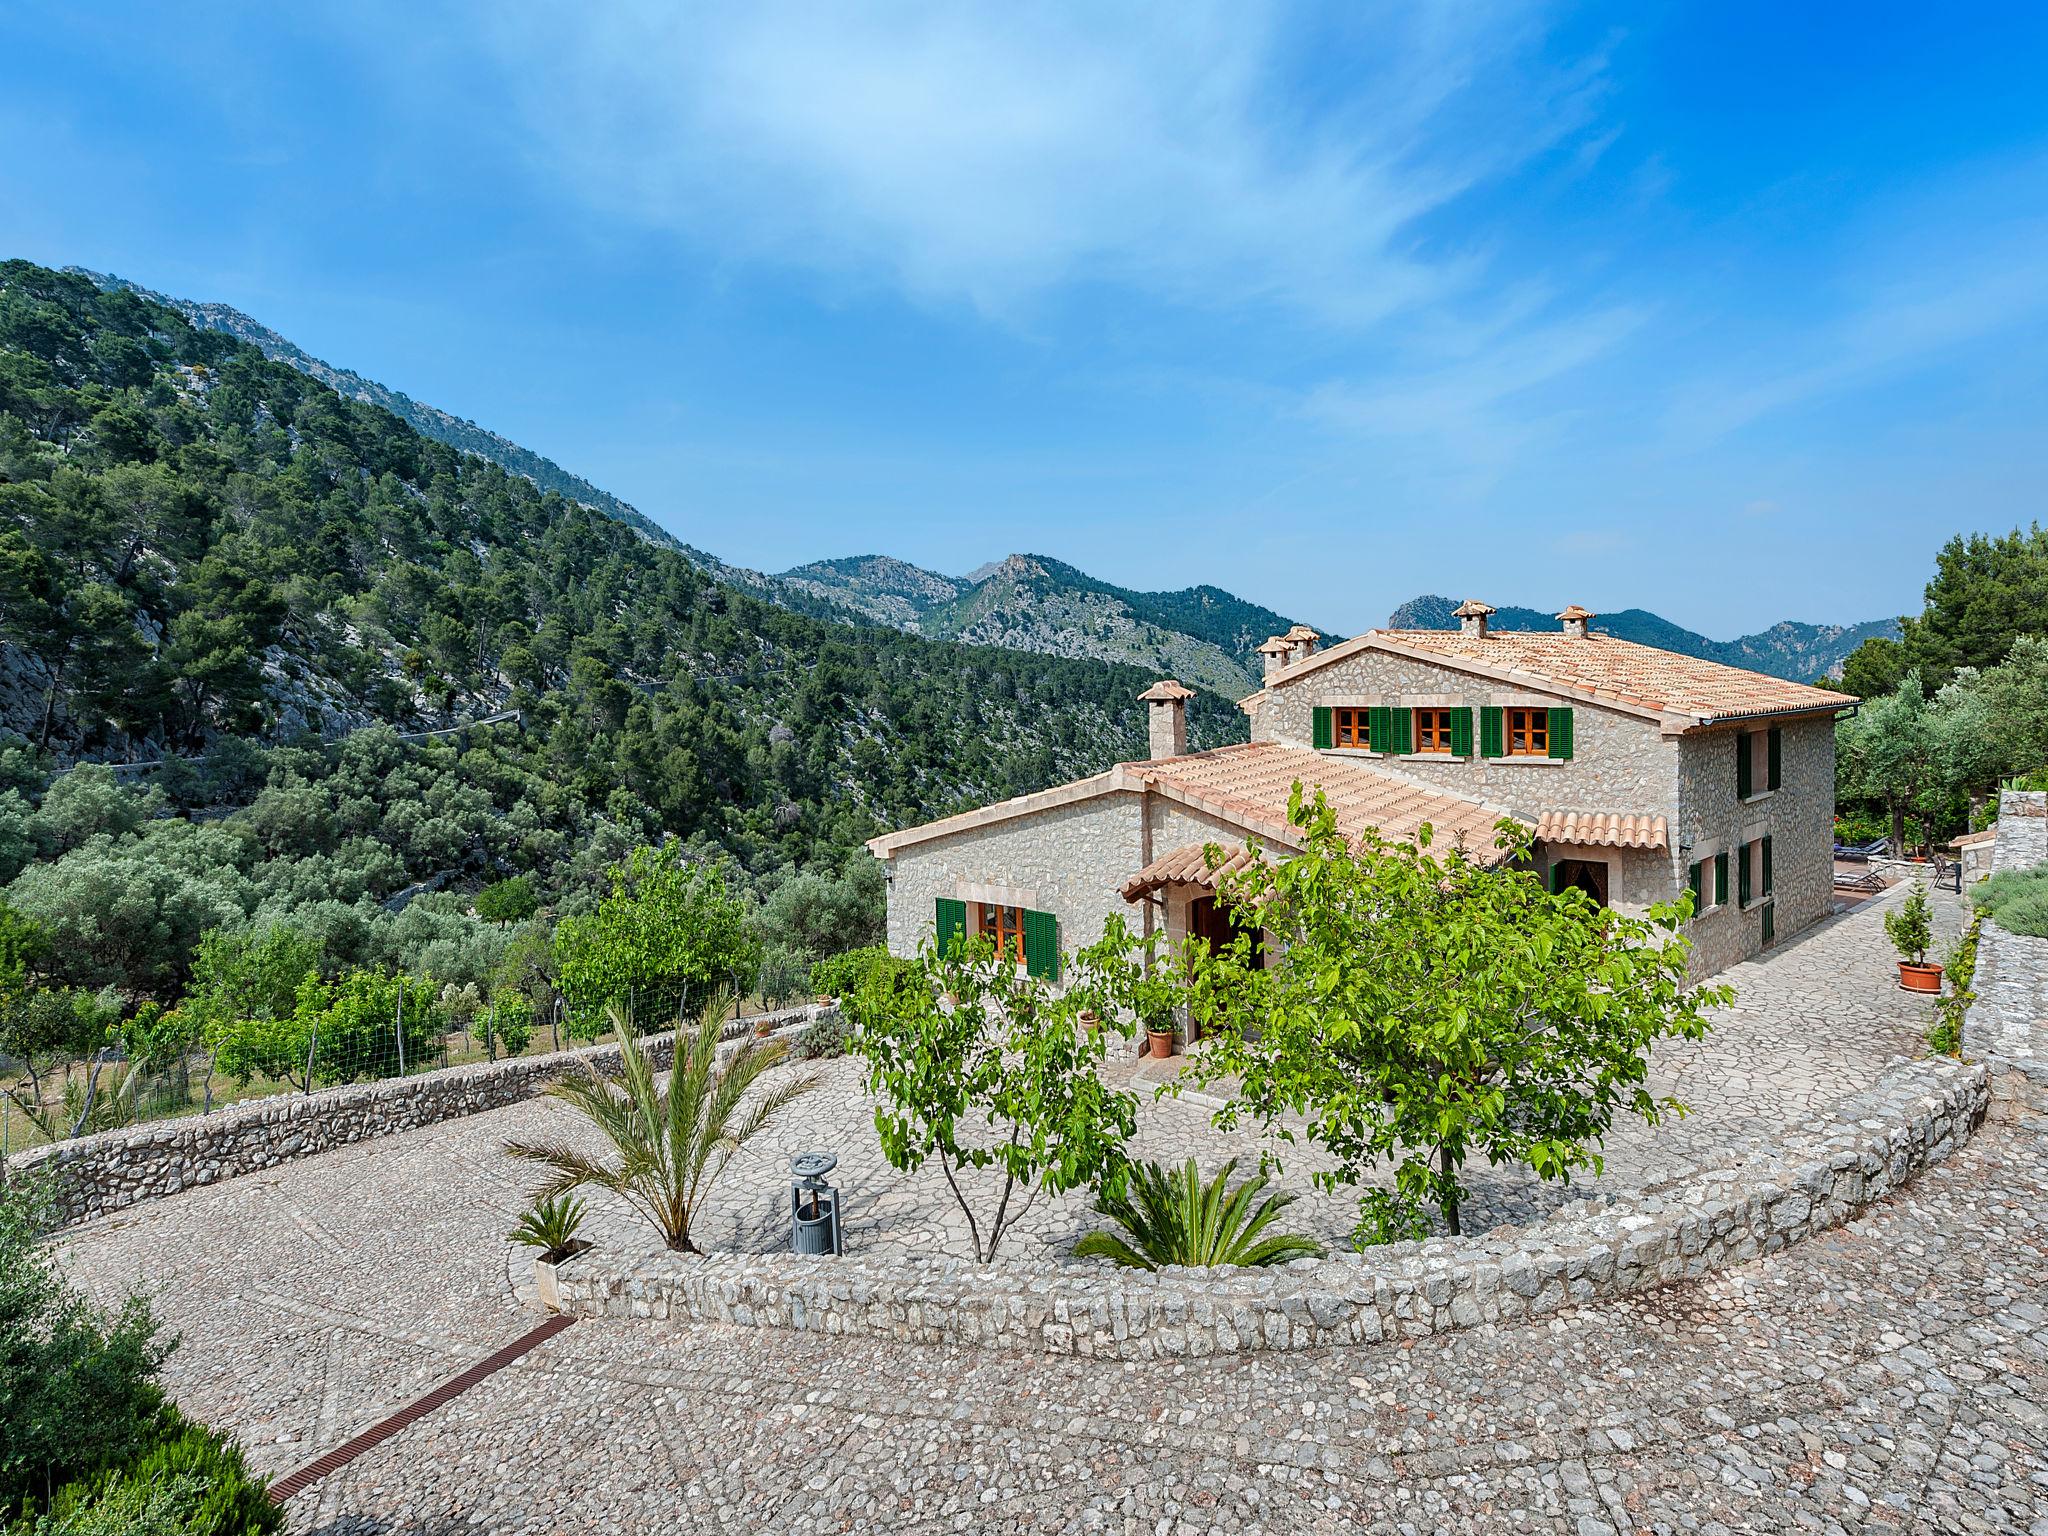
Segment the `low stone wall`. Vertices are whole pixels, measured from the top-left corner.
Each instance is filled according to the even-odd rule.
[[[1984,1069],[1949,1060],[1903,1064],[1877,1088],[1738,1162],[1699,1170],[1680,1183],[1606,1201],[1577,1203],[1547,1222],[1472,1238],[1401,1244],[1268,1270],[1174,1270],[1151,1274],[1080,1261],[1039,1269],[943,1260],[800,1259],[794,1256],[660,1255],[608,1262],[601,1251],[584,1255],[559,1275],[563,1310],[578,1316],[726,1323],[954,1345],[1132,1359],[1374,1343],[1493,1322],[1517,1323],[1575,1305],[1693,1278],[1755,1258],[1842,1223],[1960,1145],[1986,1113],[1989,1079]]]
[[[586,1062],[610,1076],[620,1068],[619,1046],[615,1044],[443,1069],[410,1076],[249,1101],[206,1114],[153,1122],[31,1149],[9,1160],[14,1172],[52,1171],[62,1221],[80,1221],[364,1140],[502,1107],[536,1096],[556,1078]],[[728,1024],[726,1039],[754,1029],[765,1017],[778,1032],[800,1030],[831,1007],[812,1004]],[[672,1034],[653,1040],[658,1059],[665,1067],[674,1052]]]

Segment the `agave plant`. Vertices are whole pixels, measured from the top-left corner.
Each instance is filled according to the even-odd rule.
[[[1277,1191],[1258,1200],[1268,1181],[1263,1174],[1227,1189],[1237,1159],[1228,1160],[1205,1185],[1193,1157],[1173,1169],[1151,1162],[1133,1167],[1125,1191],[1098,1197],[1097,1208],[1123,1228],[1128,1237],[1104,1230],[1087,1234],[1075,1247],[1076,1256],[1107,1258],[1127,1267],[1151,1270],[1164,1266],[1266,1266],[1323,1254],[1321,1245],[1302,1234],[1262,1234],[1297,1197],[1290,1191]]]
[[[588,1119],[612,1146],[616,1162],[593,1157],[564,1143],[507,1143],[509,1154],[546,1165],[554,1171],[533,1192],[539,1202],[588,1185],[615,1191],[654,1225],[671,1250],[695,1253],[690,1226],[729,1160],[788,1104],[815,1086],[815,1076],[796,1077],[754,1094],[749,1092],[786,1054],[781,1042],[742,1039],[721,1057],[719,1035],[728,1000],[720,996],[706,1005],[692,1032],[678,1029],[673,1070],[663,1084],[649,1043],[632,1038],[625,1013],[615,1007],[609,1016],[620,1038],[622,1069],[616,1084],[586,1062],[583,1073],[557,1081],[547,1092]]]
[[[511,1242],[539,1250],[539,1259],[550,1264],[559,1264],[576,1251],[577,1234],[585,1213],[585,1203],[568,1193],[537,1201],[533,1209],[524,1214],[509,1236]]]

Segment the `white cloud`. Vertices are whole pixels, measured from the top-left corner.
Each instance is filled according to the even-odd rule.
[[[1541,28],[1521,8],[1472,4],[1343,14],[1309,35],[1296,13],[1247,4],[976,8],[768,4],[491,9],[477,23],[510,82],[539,162],[596,207],[678,233],[726,258],[779,262],[899,286],[917,299],[1006,313],[1063,283],[1128,283],[1148,297],[1216,307],[1268,300],[1325,321],[1364,324],[1458,288],[1472,273],[1456,252],[1424,252],[1417,221],[1579,128],[1600,85],[1599,61],[1560,71],[1534,61]]]

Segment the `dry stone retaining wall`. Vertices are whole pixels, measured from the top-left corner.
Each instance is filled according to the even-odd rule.
[[[612,1044],[537,1056],[468,1065],[298,1095],[266,1097],[206,1114],[153,1122],[35,1148],[10,1159],[11,1170],[54,1173],[61,1219],[79,1221],[360,1141],[502,1107],[536,1096],[552,1081],[586,1061],[609,1076],[620,1068],[619,1046]],[[778,1031],[800,1029],[831,1008],[813,1004],[765,1016]],[[656,1057],[665,1068],[674,1050],[672,1034],[654,1039]],[[759,1026],[760,1017],[727,1025],[727,1038]]]
[[[2048,1081],[2048,939],[2010,933],[1988,917],[1981,926],[1973,989],[1976,995],[1963,1025],[1963,1052],[1970,1058],[1984,1060],[1994,1073],[2012,1070]],[[1994,872],[2029,869],[2048,861],[2048,792],[2003,791],[1991,859]]]
[[[1296,1263],[1277,1270],[1173,1270],[1152,1274],[1081,1262],[1034,1268],[940,1260],[799,1259],[794,1256],[657,1255],[624,1262],[586,1254],[559,1275],[563,1309],[575,1315],[737,1324],[932,1343],[1131,1359],[1374,1343],[1493,1322],[1516,1323],[1570,1306],[1689,1279],[1769,1253],[1847,1220],[1959,1146],[1982,1119],[1989,1097],[1984,1068],[1932,1060],[1901,1066],[1874,1090],[1739,1162],[1702,1169],[1673,1185],[1602,1203],[1581,1202],[1548,1222],[1471,1239],[1442,1239]]]

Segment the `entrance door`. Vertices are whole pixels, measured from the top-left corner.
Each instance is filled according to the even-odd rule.
[[[1583,892],[1599,906],[1608,906],[1609,879],[1608,866],[1605,862],[1576,859],[1564,859],[1552,865],[1552,890],[1560,892],[1573,887]]]
[[[1218,952],[1228,947],[1234,940],[1237,931],[1230,922],[1228,907],[1221,906],[1214,896],[1204,896],[1191,901],[1188,912],[1189,934],[1205,942],[1212,952]],[[1255,968],[1263,965],[1263,932],[1254,928],[1251,932],[1252,962]]]

